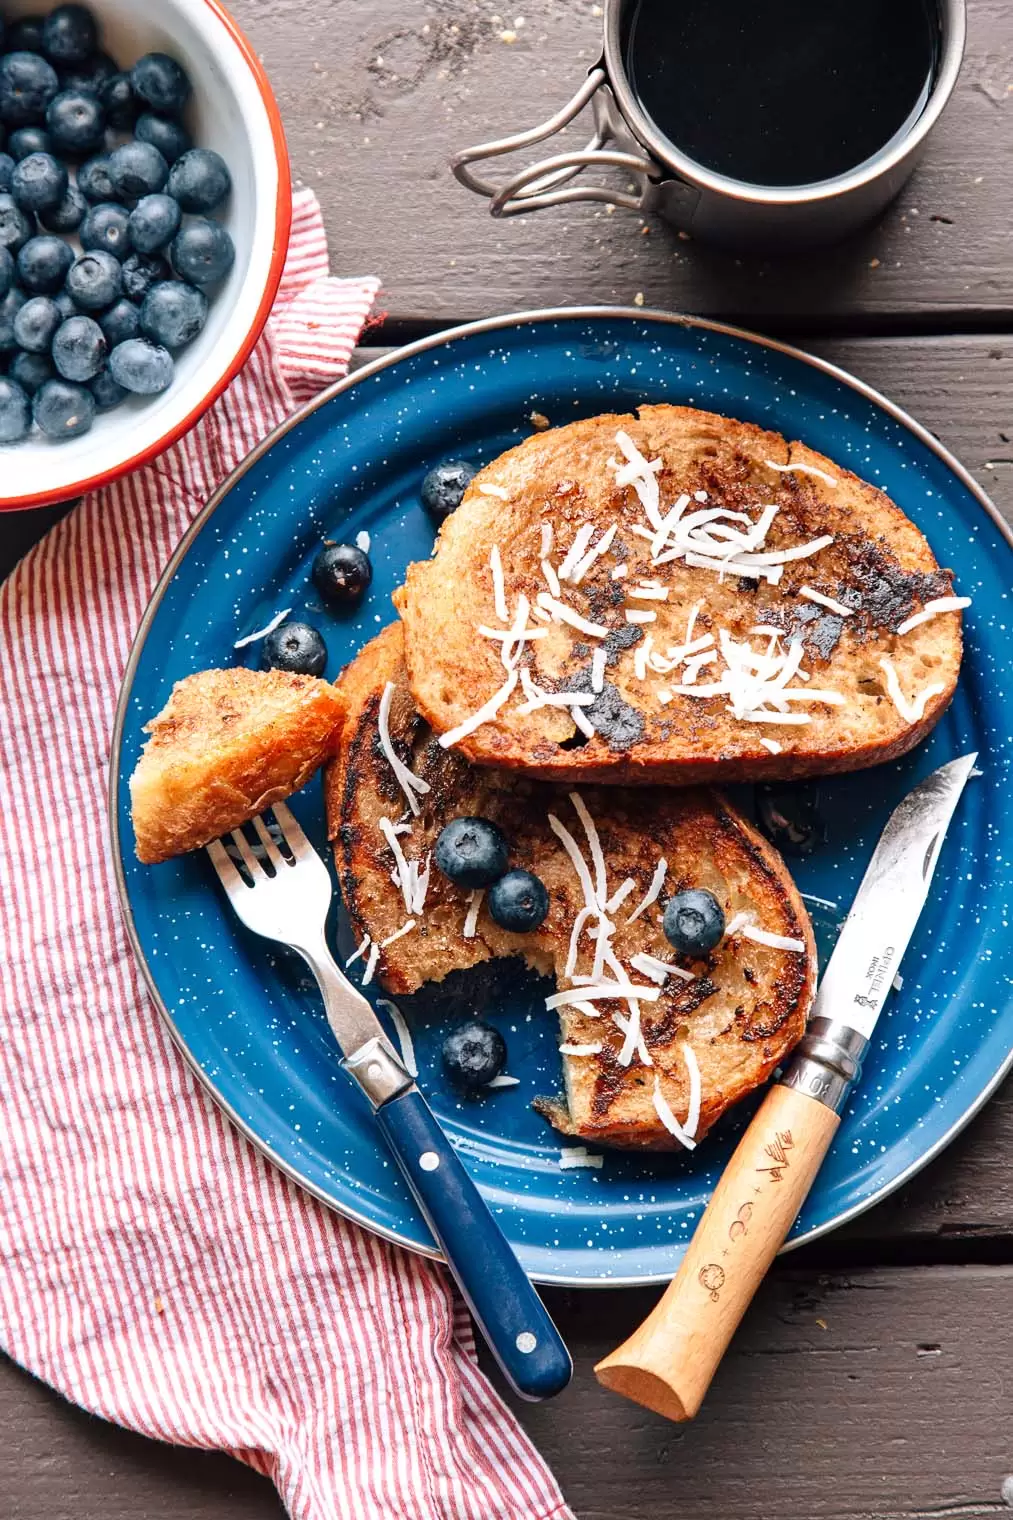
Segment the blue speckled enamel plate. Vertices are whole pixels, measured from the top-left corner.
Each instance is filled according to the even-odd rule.
[[[126,782],[142,744],[142,723],[163,705],[175,680],[206,667],[257,657],[256,645],[234,656],[233,642],[288,606],[324,629],[331,677],[392,614],[390,597],[410,561],[429,554],[434,531],[418,500],[424,470],[449,455],[484,463],[526,435],[533,410],[558,423],[651,400],[696,404],[771,427],[808,443],[885,489],[925,531],[941,563],[955,567],[958,591],[972,595],[963,673],[954,704],[927,743],[901,762],[823,785],[829,843],[818,855],[794,863],[826,953],[888,813],[915,781],[947,759],[977,748],[982,775],[969,785],[947,840],[934,887],[869,1055],[864,1078],[792,1237],[794,1243],[829,1229],[881,1198],[943,1147],[988,1095],[1010,1063],[1013,1034],[1007,905],[1013,898],[1013,824],[1007,750],[1013,729],[1013,686],[1001,676],[1009,665],[1013,555],[1009,533],[972,479],[916,424],[850,377],[800,353],[707,323],[635,312],[573,311],[525,315],[477,324],[413,346],[359,373],[279,432],[243,466],[193,526],[155,594],[127,671],[114,746],[112,812],[124,903],[152,994],[200,1078],[244,1132],[294,1178],[332,1206],[392,1240],[432,1253],[432,1242],[357,1093],[342,1074],[315,990],[294,960],[246,934],[230,914],[203,853],[151,869],[134,862]],[[601,1170],[560,1170],[561,1141],[529,1107],[532,1098],[559,1086],[555,1020],[543,1007],[544,986],[507,974],[481,991],[482,1012],[501,1026],[518,1085],[462,1104],[441,1081],[438,1046],[452,1013],[432,994],[416,1020],[421,1082],[533,1277],[568,1284],[629,1284],[668,1279],[747,1115],[732,1114],[692,1156],[649,1158],[608,1154]],[[375,580],[363,608],[344,620],[322,612],[309,584],[309,566],[323,536],[350,537],[369,532]],[[293,804],[311,837],[324,848],[322,798],[316,781]]]

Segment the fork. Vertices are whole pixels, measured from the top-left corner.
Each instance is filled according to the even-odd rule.
[[[310,967],[320,987],[327,1018],[342,1053],[341,1065],[371,1103],[376,1122],[401,1170],[486,1341],[516,1394],[533,1401],[560,1393],[572,1376],[572,1363],[566,1347],[528,1277],[419,1089],[386,1035],[371,1005],[338,968],[327,946],[325,928],[332,900],[331,874],[286,805],[275,802],[272,811],[285,848],[273,837],[262,815],[252,820],[265,860],[260,860],[241,829],[228,836],[243,866],[239,868],[222,838],[207,845],[207,852],[238,918],[250,931],[295,950]]]

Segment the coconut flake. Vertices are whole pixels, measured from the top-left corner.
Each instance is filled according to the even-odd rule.
[[[509,500],[509,495],[506,489],[492,483],[481,483],[478,487],[479,492],[488,496],[497,498],[504,501]]]
[[[520,1085],[520,1079],[502,1072],[483,1085],[487,1089],[497,1089],[508,1088]]]
[[[370,983],[374,974],[379,957],[380,951],[379,945],[374,942],[370,947],[361,986],[365,986]]]
[[[669,596],[669,589],[664,587],[651,585],[642,582],[637,586],[628,587],[626,593],[628,597],[636,599],[666,601]]]
[[[388,999],[377,999],[377,1006],[387,1011],[393,1024],[399,1045],[403,1063],[410,1076],[415,1079],[418,1075],[418,1067],[411,1033],[403,1014],[394,1002]]]
[[[355,544],[364,554],[368,554],[371,544],[371,537],[369,532],[365,530],[360,530],[356,535]]]
[[[793,464],[779,464],[769,460],[764,460],[764,464],[771,469],[780,473],[797,472],[811,475],[822,480],[830,487],[837,487],[838,480],[817,467],[801,463]]]
[[[747,911],[739,911],[726,925],[723,939],[729,939],[738,934],[755,942],[769,947],[801,953],[805,952],[806,946],[803,940],[788,937],[765,931],[755,924],[753,914]]]
[[[605,905],[606,912],[610,914],[614,913],[633,889],[635,889],[636,883],[634,877],[627,877]]]
[[[668,867],[667,859],[662,858],[657,865],[650,885],[645,895],[637,907],[627,919],[627,924],[634,922],[656,901],[660,894]]]
[[[636,985],[629,982],[610,981],[594,985],[583,985],[559,991],[546,998],[545,1005],[549,1011],[581,1001],[589,1003],[606,1000],[639,1000],[656,1001],[660,995],[660,987]]]
[[[627,623],[640,625],[650,623],[656,620],[658,614],[654,611],[632,610],[627,610],[625,614]]]
[[[571,572],[569,579],[572,584],[579,584],[597,559],[606,553],[611,546],[616,534],[618,525],[613,523],[580,560]]]
[[[236,641],[232,647],[236,650],[243,648],[268,636],[276,630],[285,620],[293,610],[291,607],[278,613],[262,628]]]
[[[695,1141],[699,1125],[702,1092],[701,1075],[695,1051],[689,1041],[683,1040],[679,1046],[687,1067],[690,1083],[690,1095],[686,1122],[684,1127],[687,1134]]]
[[[566,623],[589,636],[602,638],[607,636],[609,630],[604,626],[585,619],[564,603],[544,592],[539,592],[536,599],[538,604],[556,620]]]
[[[507,623],[509,619],[509,614],[506,601],[504,577],[500,552],[498,545],[493,545],[490,552],[490,567],[492,576],[494,600],[496,615],[503,624]]]
[[[561,582],[569,580],[571,573],[584,554],[593,535],[595,526],[593,522],[581,525],[576,534],[565,557],[558,568],[558,575]]]
[[[759,741],[761,745],[769,751],[773,756],[782,753],[783,746],[776,740],[766,737],[761,737]]]
[[[493,719],[508,699],[517,685],[518,675],[516,668],[509,670],[507,681],[482,707],[454,729],[440,736],[438,741],[441,747],[448,748]]]
[[[600,908],[604,909],[607,893],[607,875],[605,861],[596,826],[579,792],[573,791],[568,796],[581,822],[587,839],[595,874],[595,901]]]
[[[561,822],[556,815],[549,813],[548,822],[552,831],[561,842],[577,874],[587,908],[594,912],[599,911],[595,890],[587,864],[572,834]]]
[[[590,721],[583,712],[580,706],[575,705],[570,708],[570,714],[575,726],[586,738],[591,739],[595,737],[596,730]]]
[[[905,697],[900,687],[898,675],[892,661],[885,655],[880,658],[879,664],[886,674],[888,693],[898,713],[910,724],[920,721],[931,698],[943,692],[946,687],[940,683],[934,683],[925,687],[910,700]]]
[[[589,1153],[585,1147],[571,1147],[564,1150],[560,1153],[558,1165],[561,1170],[566,1170],[584,1168],[600,1169],[603,1165],[604,1159],[603,1155]]]
[[[428,794],[431,789],[430,784],[415,774],[396,754],[389,734],[389,717],[395,689],[393,683],[387,682],[381,698],[378,717],[378,731],[382,750],[405,796],[414,815],[419,815],[420,809],[415,793]]]
[[[602,648],[596,648],[592,654],[591,681],[591,692],[597,694],[602,692],[604,688],[607,665],[607,652]]]
[[[625,563],[620,563],[611,571],[611,579],[618,580],[627,576],[629,572],[629,566]]]
[[[380,942],[380,947],[385,948],[410,933],[416,926],[416,919],[409,919],[396,931]]]
[[[484,894],[484,889],[475,889],[470,894],[468,900],[468,906],[462,930],[462,934],[465,939],[475,938],[479,913]]]
[[[378,821],[378,827],[386,839],[394,856],[396,865],[394,880],[402,892],[407,913],[411,915],[413,911],[413,877],[393,825],[387,817],[381,817]]]
[[[353,964],[365,954],[371,943],[371,936],[366,934],[353,954],[347,958],[344,964],[346,968]]]
[[[797,593],[802,597],[814,603],[825,607],[840,616],[844,617],[853,615],[854,609],[846,606],[840,602],[815,590],[807,585],[802,585]]]
[[[686,1149],[691,1150],[695,1149],[696,1141],[683,1126],[679,1123],[661,1090],[660,1078],[657,1072],[655,1076],[653,1095],[653,1104],[659,1119],[664,1126]]]
[[[618,1014],[613,1014],[613,1023],[625,1034],[624,1042],[616,1057],[619,1064],[627,1068],[632,1062],[633,1054],[637,1055],[643,1065],[652,1066],[653,1062],[643,1038],[639,1003],[634,1002],[631,1006],[631,1011],[628,1019]]]
[[[550,553],[552,549],[554,535],[552,522],[544,522],[541,527],[540,534],[540,558],[545,559]]]
[[[561,595],[561,585],[555,570],[548,558],[543,558],[541,562],[541,569],[551,595],[558,599]]]
[[[896,634],[902,635],[943,613],[963,610],[971,605],[971,597],[946,597],[931,600],[925,604],[922,610],[908,618],[897,627]]]
[[[661,985],[670,976],[687,981],[694,980],[693,974],[657,958],[646,952],[641,952],[630,958],[630,966]]]
[[[603,1046],[601,1042],[597,1042],[585,1044],[576,1044],[567,1042],[561,1044],[558,1048],[561,1055],[576,1057],[594,1056],[601,1053]]]

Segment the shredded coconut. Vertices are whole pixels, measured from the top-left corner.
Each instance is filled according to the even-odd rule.
[[[606,912],[610,914],[615,912],[629,894],[635,889],[636,883],[634,877],[627,877],[605,905]]]
[[[805,464],[779,464],[769,460],[763,460],[766,466],[780,473],[796,472],[808,474],[820,479],[831,487],[837,487],[838,480],[817,467]]]
[[[551,551],[553,546],[553,526],[551,522],[544,522],[541,527],[540,552],[540,558],[545,559]]]
[[[615,981],[617,982],[604,982],[598,985],[581,985],[577,987],[556,992],[545,999],[546,1009],[551,1010],[581,1001],[590,1003],[595,1001],[628,999],[654,1001],[660,996],[660,989],[656,986],[645,986]]]
[[[409,919],[396,931],[380,942],[381,948],[385,948],[410,933],[416,926],[416,919]]]
[[[971,597],[946,597],[931,600],[925,604],[922,610],[908,618],[898,626],[896,633],[902,636],[917,626],[947,612],[963,610],[971,605]]]
[[[548,558],[543,558],[541,562],[541,569],[551,595],[558,599],[561,595],[561,585],[555,570]]]
[[[371,544],[371,537],[369,532],[365,530],[360,530],[356,535],[355,543],[362,553],[368,554]]]
[[[539,606],[552,615],[555,620],[564,622],[591,637],[605,637],[609,630],[604,626],[585,619],[564,603],[544,592],[539,592],[536,599]]]
[[[445,750],[493,719],[500,709],[509,698],[517,684],[518,674],[515,668],[510,670],[506,682],[480,709],[455,728],[439,736],[439,743]]]
[[[562,1170],[585,1168],[599,1169],[603,1166],[604,1158],[602,1154],[593,1154],[587,1151],[586,1147],[571,1147],[560,1152],[559,1167]]]
[[[767,737],[761,737],[759,741],[761,745],[769,751],[773,756],[781,753],[783,749],[782,744],[775,740]]]
[[[571,717],[575,725],[586,737],[590,739],[594,737],[596,732],[593,725],[583,712],[580,706],[575,705],[570,708]]]
[[[645,975],[660,985],[669,977],[690,981],[694,980],[693,974],[644,952],[640,952],[629,959],[631,967]]]
[[[594,531],[595,523],[584,523],[578,530],[565,557],[558,568],[558,574],[560,581],[568,581],[572,571],[584,555]]]
[[[494,602],[496,615],[502,623],[507,623],[509,616],[505,594],[505,585],[500,551],[497,545],[493,545],[490,554],[490,566],[493,584]]]
[[[603,1046],[601,1042],[584,1044],[564,1043],[558,1047],[561,1055],[580,1057],[593,1056],[601,1053]]]
[[[697,1142],[676,1118],[661,1090],[660,1078],[656,1073],[654,1082],[653,1101],[655,1110],[662,1124],[687,1150],[694,1150]]]
[[[403,1063],[410,1076],[414,1078],[418,1077],[418,1067],[411,1034],[403,1014],[394,1002],[388,999],[377,999],[377,1006],[387,1011],[393,1024],[400,1048]]]
[[[368,958],[366,962],[365,969],[361,985],[366,987],[371,981],[376,968],[380,952],[380,947],[375,942],[370,945]]]
[[[591,691],[596,694],[602,692],[604,688],[607,665],[607,652],[601,648],[597,648],[592,652],[591,685]]]
[[[267,625],[253,633],[245,636],[234,643],[233,648],[237,650],[265,638],[275,631],[285,620],[290,614],[293,609],[291,607],[276,614]]]
[[[347,958],[344,964],[346,968],[353,964],[365,954],[371,943],[371,936],[366,934],[353,954]]]
[[[475,938],[479,913],[484,894],[484,889],[475,889],[470,894],[468,901],[468,906],[463,926],[462,934],[465,939]]]
[[[658,614],[654,611],[627,610],[625,615],[627,623],[634,624],[647,624],[656,620]]]
[[[931,698],[943,692],[946,687],[940,683],[932,684],[925,687],[910,700],[905,697],[900,687],[898,675],[892,661],[884,654],[879,662],[886,675],[888,693],[898,713],[910,724],[920,721]]]
[[[644,913],[657,899],[660,894],[668,867],[667,860],[662,858],[657,865],[650,885],[645,895],[637,907],[630,915],[627,920],[627,924],[632,923]]]
[[[611,571],[611,579],[618,580],[627,576],[629,572],[629,566],[625,563],[620,563]]]
[[[853,615],[854,609],[846,606],[840,602],[815,590],[807,585],[803,585],[799,589],[800,596],[814,603],[825,607],[842,617]]]
[[[488,496],[495,497],[504,501],[508,500],[509,496],[506,489],[492,483],[483,483],[478,486],[478,490],[482,493]]]
[[[424,795],[431,791],[430,784],[416,775],[396,754],[390,737],[389,726],[390,711],[395,690],[393,683],[387,682],[381,698],[378,717],[378,732],[382,749],[408,802],[413,815],[418,815],[420,811],[416,793]]]
[[[643,1038],[639,1003],[633,1001],[629,1017],[625,1018],[618,1014],[613,1014],[613,1022],[625,1035],[624,1042],[616,1057],[618,1064],[627,1068],[630,1064],[635,1053],[643,1065],[652,1066],[653,1062]]]
[[[804,954],[806,947],[804,941],[766,931],[755,924],[753,915],[748,912],[739,912],[727,923],[723,939],[730,939],[736,934],[740,934],[756,943],[771,947]]]
[[[579,584],[597,559],[606,553],[611,546],[616,534],[618,525],[612,524],[601,537],[596,544],[592,545],[587,552],[579,561],[573,569],[569,578],[572,584]]]

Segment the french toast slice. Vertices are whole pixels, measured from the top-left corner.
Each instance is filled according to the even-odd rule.
[[[153,864],[200,847],[298,790],[336,749],[346,705],[338,689],[322,679],[274,670],[260,671],[241,668],[202,671],[177,682],[164,709],[145,727],[149,737],[129,783],[137,858]]]
[[[515,955],[540,972],[555,975],[558,989],[579,999],[560,1008],[564,1097],[538,1104],[557,1129],[596,1144],[643,1149],[677,1149],[682,1143],[661,1117],[665,1103],[685,1132],[697,1100],[700,1112],[688,1138],[698,1140],[724,1111],[767,1078],[803,1033],[815,986],[816,956],[809,919],[780,855],[716,793],[690,789],[561,788],[509,772],[478,768],[440,746],[415,707],[407,681],[400,624],[379,634],[346,670],[340,683],[348,708],[339,754],[325,770],[325,797],[342,892],[358,945],[357,963],[394,995],[410,993],[453,972]],[[453,885],[428,863],[443,824],[465,814],[496,821],[509,839],[511,864],[536,872],[550,891],[550,913],[537,931],[514,935],[493,923],[480,896]],[[661,931],[661,915],[668,896],[694,885],[714,892],[733,932],[703,961],[676,956]],[[644,990],[640,999],[600,998],[578,978],[595,976],[596,928],[605,925],[607,954],[597,982],[623,979]],[[780,937],[796,948],[759,943],[742,931],[743,914],[747,929]],[[591,824],[601,855],[599,865],[581,814]],[[579,870],[551,818],[567,836],[581,863]],[[692,1064],[699,1072],[699,1098],[694,1100]],[[398,781],[389,754],[404,768]]]
[[[962,653],[961,616],[953,605],[951,572],[939,568],[924,536],[884,493],[822,456],[771,431],[692,408],[659,404],[630,415],[604,415],[535,434],[482,469],[440,531],[432,559],[412,565],[396,602],[405,625],[407,668],[416,705],[437,733],[473,763],[520,769],[553,780],[678,784],[803,776],[853,770],[895,758],[913,747],[935,724],[953,695]],[[527,636],[510,640],[501,630],[517,627]]]

